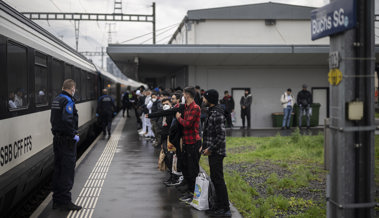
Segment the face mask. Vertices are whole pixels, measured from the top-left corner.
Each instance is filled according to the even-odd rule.
[[[156,98],[152,98],[152,102],[156,102],[157,99]]]
[[[169,105],[164,105],[163,108],[163,110],[167,110],[171,108]]]

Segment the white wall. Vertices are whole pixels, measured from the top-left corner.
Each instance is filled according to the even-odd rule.
[[[287,45],[295,44],[300,45],[312,44],[313,45],[322,44],[324,45],[329,44],[329,38],[327,37],[314,41],[311,40],[311,30],[310,21],[306,20],[302,21],[286,20],[277,20],[275,25],[269,26],[265,25],[265,20],[206,20],[205,22],[193,23],[191,27],[187,34],[186,33],[185,25],[172,44],[186,44],[186,36],[188,36],[188,44],[244,44]]]
[[[195,67],[189,67],[189,85],[198,85],[206,90],[212,88],[218,90],[221,98],[224,91],[234,88],[241,88],[250,87],[253,95],[252,116],[252,128],[267,128],[272,126],[271,114],[275,112],[282,112],[282,108],[280,102],[280,97],[287,88],[291,88],[295,97],[301,89],[302,84],[307,83],[310,91],[312,87],[329,87],[327,79],[328,70],[327,66],[323,68],[322,67],[310,69],[298,68],[294,67],[290,68],[286,67],[267,67],[263,68],[247,67],[214,67],[199,66]],[[239,99],[235,99],[236,105],[236,109],[239,109]]]

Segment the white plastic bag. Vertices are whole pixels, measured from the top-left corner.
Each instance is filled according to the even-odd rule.
[[[235,123],[236,121],[236,114],[237,113],[233,112],[231,114],[232,123]]]
[[[196,177],[196,181],[193,199],[191,203],[191,206],[198,210],[207,210],[209,209],[208,194],[209,182],[207,179],[205,174],[203,173],[198,173],[200,174]]]
[[[177,158],[176,154],[173,155],[172,168],[172,173],[177,175],[181,175],[182,174],[178,172],[177,169]]]

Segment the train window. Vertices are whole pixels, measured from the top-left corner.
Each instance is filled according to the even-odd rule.
[[[86,71],[87,79],[87,99],[89,100],[93,99],[92,94],[94,88],[93,86],[92,79],[93,81],[92,75],[93,74],[91,74],[87,72]]]
[[[95,75],[91,74],[90,75],[90,97],[91,99],[95,99],[96,98],[97,88],[96,79]]]
[[[64,77],[65,81],[67,79],[73,79],[72,72],[72,66],[67,64],[65,64],[65,72]]]
[[[81,90],[82,90],[81,94],[82,100],[86,100],[87,98],[87,94],[86,90],[87,86],[87,73],[85,71],[81,71]]]
[[[47,57],[44,55],[38,52],[36,52],[35,59],[35,64],[40,66],[47,67]]]
[[[28,79],[27,62],[27,49],[24,47],[8,41],[7,46],[7,64],[8,86],[8,104],[9,110],[13,110],[24,109],[28,107],[28,102],[27,83]]]
[[[81,72],[79,68],[74,68],[74,73],[73,78],[74,76],[74,81],[76,82],[76,86],[75,97],[77,101],[80,101],[81,99],[81,89],[82,91],[81,82],[81,75],[80,71]]]
[[[53,59],[52,68],[52,96],[54,97],[58,95],[62,91],[62,87],[64,75],[64,69],[63,62],[55,59]]]
[[[49,105],[48,104],[47,90],[48,86],[48,77],[47,60],[47,56],[39,53],[36,53],[35,58],[35,99],[36,105],[37,107]]]

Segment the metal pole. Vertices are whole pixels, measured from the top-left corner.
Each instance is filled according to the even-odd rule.
[[[342,82],[339,85],[330,87],[331,93],[330,92],[331,101],[330,108],[331,114],[330,118],[331,134],[331,160],[330,173],[327,185],[327,196],[328,200],[327,217],[342,217],[346,218],[361,217],[374,217],[375,195],[374,168],[374,135],[375,131],[374,118],[374,78],[372,77],[374,73],[374,46],[374,0],[356,0],[357,22],[357,27],[340,34],[337,34],[330,37],[330,52],[338,51],[340,55],[341,59],[340,69],[343,74]],[[357,101],[363,102],[364,108],[363,119],[358,121],[353,121],[348,119],[348,102]],[[330,0],[332,2],[341,0]]]
[[[153,22],[152,20],[153,26],[153,44],[156,44],[156,9],[155,2],[153,2],[152,9],[153,7],[153,12],[152,17],[153,15]]]
[[[75,20],[74,22],[75,30],[76,47],[76,51],[78,51],[78,47],[79,35],[79,20]]]
[[[104,68],[104,49],[103,51],[104,47],[101,47],[101,54],[102,66],[101,64],[102,68],[103,70]]]

